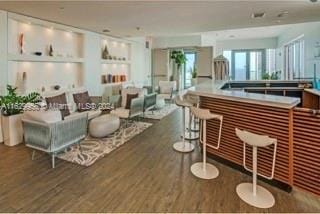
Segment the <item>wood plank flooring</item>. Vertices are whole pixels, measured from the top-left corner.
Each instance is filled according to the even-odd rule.
[[[270,190],[275,196],[276,204],[273,208],[264,210],[253,208],[241,201],[236,194],[235,189],[237,184],[246,181],[250,181],[251,177],[211,160],[220,170],[220,176],[213,180],[201,180],[193,176],[190,172],[190,164],[202,160],[198,149],[190,154],[184,154],[176,153],[172,148],[173,142],[178,140],[181,122],[180,112],[176,112],[156,123],[144,132],[110,154],[99,160],[93,165],[87,168],[57,159],[56,168],[51,170],[49,155],[37,153],[36,160],[31,161],[31,150],[22,145],[10,148],[0,144],[0,212],[320,212],[319,206],[305,202],[303,198],[290,194],[264,183],[260,183]]]

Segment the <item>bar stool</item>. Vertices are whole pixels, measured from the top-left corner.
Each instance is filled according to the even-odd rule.
[[[195,140],[199,139],[199,127],[197,127],[197,121],[198,119],[194,116],[189,107],[188,123],[188,127],[185,132],[185,139],[188,140]],[[191,106],[198,107],[200,100],[199,96],[194,95],[190,94],[185,94],[182,98],[193,105]],[[192,125],[193,123],[193,127],[192,129]]]
[[[191,172],[197,177],[204,179],[212,179],[216,178],[219,174],[219,170],[213,165],[208,163],[206,163],[206,149],[207,145],[206,138],[206,126],[207,120],[215,119],[220,120],[220,125],[219,132],[218,143],[216,147],[212,146],[209,147],[216,149],[219,149],[220,145],[222,128],[223,116],[221,115],[211,113],[209,110],[192,107],[191,106],[191,110],[194,115],[202,121],[202,128],[200,128],[200,141],[203,145],[203,162],[199,162],[192,165],[191,168]]]
[[[268,179],[273,179],[274,175],[275,164],[277,147],[277,139],[267,136],[263,135],[259,135],[245,131],[240,130],[236,127],[236,134],[243,142],[243,165],[245,169],[253,173],[253,183],[242,183],[237,186],[236,191],[239,197],[245,202],[255,207],[262,208],[270,208],[275,204],[275,200],[272,194],[268,190],[261,186],[257,185],[257,175],[261,176]],[[267,147],[274,144],[273,160],[271,176],[269,177],[257,173],[257,153],[258,147]],[[252,166],[253,166],[251,171],[246,165],[246,144],[252,146],[253,150],[252,158],[253,158]]]
[[[192,104],[184,100],[182,100],[180,96],[176,96],[175,101],[176,105],[182,107],[182,130],[181,134],[182,138],[182,141],[181,141],[174,143],[173,147],[176,151],[185,153],[190,152],[194,150],[194,145],[190,143],[185,141],[185,110],[186,106],[188,108],[192,106]]]

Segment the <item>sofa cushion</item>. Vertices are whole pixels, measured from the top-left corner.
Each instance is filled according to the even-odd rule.
[[[47,123],[54,123],[58,122],[62,120],[62,116],[60,111],[56,110],[40,110],[38,111],[25,111],[23,114],[23,119],[25,119],[38,122]]]
[[[65,93],[62,94],[57,96],[51,97],[46,97],[47,108],[52,109],[59,109],[61,113],[63,120],[66,116],[70,115],[70,113],[67,102],[66,95]]]
[[[65,116],[65,120],[74,119],[72,118],[77,117],[82,114],[88,114],[88,119],[90,120],[97,117],[101,115],[101,110],[89,110],[91,111],[79,112],[75,112],[66,117]]]
[[[127,102],[126,103],[127,94],[134,94],[138,93],[138,97],[145,97],[143,96],[147,94],[147,89],[144,89],[131,87],[130,88],[122,89],[121,94],[121,107],[125,107]]]
[[[66,93],[67,97],[67,100],[70,107],[69,109],[71,114],[75,112],[77,112],[78,108],[77,110],[77,104],[75,103],[73,95],[75,94],[82,93],[86,92],[87,90],[87,89],[83,87],[78,87],[80,88],[75,88],[70,90]]]
[[[134,94],[127,94],[126,105],[125,104],[125,109],[130,109],[131,105],[131,103],[132,99],[137,98],[138,98],[138,93]]]
[[[80,112],[87,111],[91,109],[91,106],[92,102],[90,97],[89,96],[88,91],[85,91],[87,92],[73,94],[73,98],[75,103],[76,103],[78,112]]]

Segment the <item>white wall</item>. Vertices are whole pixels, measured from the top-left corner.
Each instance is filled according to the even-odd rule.
[[[0,11],[0,95],[4,93],[6,84],[7,84],[8,80],[7,74],[8,76],[7,67],[7,13],[4,11]]]
[[[297,38],[303,35],[305,43],[305,77],[313,77],[314,65],[315,63],[317,66],[317,76],[320,77],[320,60],[314,60],[314,47],[318,41],[320,43],[320,22],[314,22],[312,23],[305,23],[292,25],[292,27],[284,32],[278,37],[277,50],[277,69],[283,71],[284,63],[283,65],[284,60],[283,53],[284,49],[284,45]]]
[[[131,52],[132,50],[131,59],[131,80],[136,83],[134,84],[141,85],[151,85],[151,49],[148,49],[145,47],[146,39],[145,37],[137,37],[135,38],[130,38],[131,44]]]
[[[224,50],[232,50],[251,49],[266,49],[270,48],[271,49],[275,49],[277,46],[277,38],[263,38],[261,39],[255,39],[235,40],[231,40],[217,41],[216,44],[216,50],[215,54],[218,55],[222,54]]]
[[[202,44],[201,36],[199,35],[190,36],[183,36],[165,37],[157,37],[153,38],[152,43],[152,48],[169,48],[182,47],[186,47],[201,46]]]

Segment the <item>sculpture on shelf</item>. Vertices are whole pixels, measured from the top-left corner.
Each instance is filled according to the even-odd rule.
[[[51,44],[50,43],[49,50],[48,56],[49,54],[49,56],[53,56],[53,48]]]
[[[61,87],[59,85],[55,85],[54,87],[55,88],[53,89],[58,91]]]
[[[19,40],[18,38],[19,42],[18,40],[20,50],[20,54],[24,54],[25,53],[24,44],[25,43],[24,40],[24,34],[22,33],[19,34]]]
[[[27,74],[28,73],[24,72],[22,74],[22,92],[25,93],[26,93],[27,89]]]
[[[109,59],[110,57],[109,52],[106,44],[105,47],[102,53],[102,58],[105,59]]]

